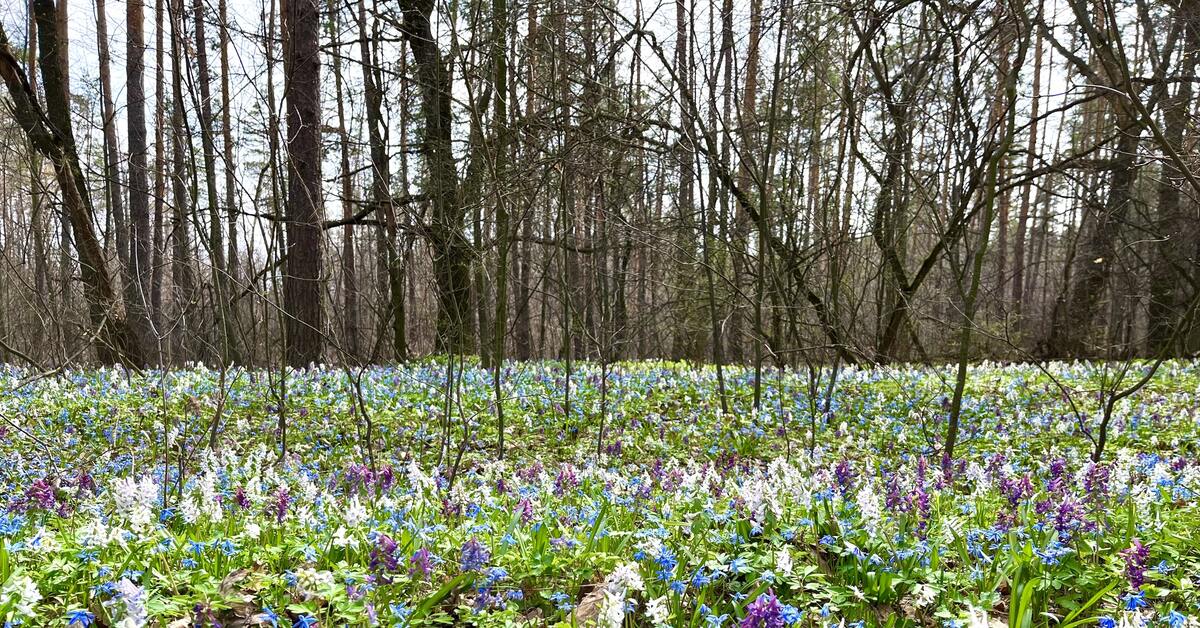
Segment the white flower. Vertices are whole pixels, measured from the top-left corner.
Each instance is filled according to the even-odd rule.
[[[261,527],[255,522],[252,521],[247,523],[244,529],[243,534],[246,538],[256,540],[258,539],[261,533]]]
[[[987,611],[973,606],[968,606],[967,628],[990,628],[990,619]]]
[[[644,591],[644,584],[637,563],[631,562],[618,567],[609,575],[607,585],[608,590],[613,591],[622,595],[629,591]]]
[[[199,484],[204,514],[206,514],[212,522],[220,522],[223,517],[223,510],[221,506],[221,501],[217,493],[216,487],[218,480],[217,475],[214,471],[209,471],[203,475]]]
[[[29,545],[36,553],[43,554],[48,554],[56,552],[60,547],[52,530],[48,530],[44,528],[39,528],[38,532],[30,542]]]
[[[110,537],[109,529],[100,518],[93,518],[88,521],[76,531],[76,538],[80,544],[86,547],[97,546],[101,547],[107,545]]]
[[[339,548],[356,547],[358,543],[357,539],[349,534],[344,526],[339,526],[333,535],[332,540],[333,546]]]
[[[308,504],[301,503],[289,512],[289,518],[293,519],[310,528],[316,525],[316,521],[312,509]]]
[[[775,557],[775,565],[777,570],[782,574],[786,576],[791,576],[793,571],[793,561],[789,551],[786,547],[778,550]]]
[[[1125,611],[1120,614],[1118,621],[1118,628],[1142,628],[1149,623],[1146,617],[1145,618],[1140,610],[1138,611]]]
[[[332,572],[323,570],[317,571],[310,567],[302,567],[296,571],[296,588],[304,598],[309,599],[317,596],[323,590],[334,586],[334,577]]]
[[[132,528],[139,531],[145,531],[154,521],[154,510],[159,494],[159,488],[157,484],[152,478],[147,476],[139,481],[131,477],[118,479],[110,493],[112,494],[116,511],[127,520]]]
[[[935,601],[937,594],[937,590],[925,583],[921,583],[916,586],[913,591],[915,598],[915,605],[920,608],[925,608],[931,605]]]
[[[870,483],[864,482],[858,491],[856,497],[856,505],[861,516],[864,527],[871,533],[877,532],[878,522],[882,520],[883,516],[879,498],[873,489]]]
[[[33,580],[24,574],[19,574],[9,578],[0,591],[0,598],[5,606],[11,604],[17,616],[26,617],[34,617],[34,607],[42,598],[41,594]]]
[[[606,590],[601,604],[599,616],[597,618],[597,628],[619,628],[623,625],[625,612],[625,599],[623,595],[610,590]]]
[[[669,609],[667,605],[667,598],[665,595],[649,601],[646,608],[646,616],[650,619],[654,626],[666,626],[669,615]]]
[[[962,535],[962,530],[964,521],[955,517],[947,515],[942,519],[941,524],[942,535],[947,542],[952,541]]]
[[[179,503],[179,511],[183,521],[189,525],[195,523],[198,519],[201,511],[192,496],[188,495]]]
[[[141,628],[147,624],[147,614],[145,606],[146,593],[144,589],[136,585],[127,578],[122,578],[115,586],[117,597],[106,605],[115,606],[118,601],[123,605],[123,612],[118,613],[123,617],[116,625],[117,628]]]
[[[347,525],[352,528],[357,527],[367,520],[369,516],[366,509],[361,503],[356,495],[349,500],[346,510],[344,518]]]

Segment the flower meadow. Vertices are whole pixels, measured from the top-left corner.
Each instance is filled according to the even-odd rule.
[[[569,381],[559,362],[512,364],[503,371],[506,454],[499,459],[493,372],[467,364],[448,388],[446,362],[430,361],[397,367],[276,371],[187,369],[134,373],[118,369],[73,371],[42,378],[12,367],[0,371],[0,466],[4,504],[0,520],[0,617],[6,626],[669,626],[777,628],[785,626],[1200,626],[1200,463],[1196,451],[1200,369],[1192,362],[1167,363],[1147,387],[1117,403],[1102,458],[1093,463],[1104,383],[1115,367],[1107,364],[977,365],[970,370],[959,445],[950,461],[941,456],[952,367],[887,367],[763,372],[756,406],[754,370],[730,367],[723,372],[729,411],[723,412],[716,369],[675,363],[575,364]]]

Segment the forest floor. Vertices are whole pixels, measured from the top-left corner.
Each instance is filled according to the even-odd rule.
[[[1166,363],[1148,387],[1117,403],[1100,462],[1090,461],[1099,436],[1100,408],[1117,366],[1104,364],[978,365],[969,372],[959,445],[948,463],[940,450],[953,378],[952,367],[856,369],[764,372],[756,397],[754,370],[727,366],[720,386],[715,368],[672,363],[575,364],[568,380],[560,362],[513,363],[503,371],[504,458],[500,459],[493,373],[468,363],[448,382],[444,361],[396,367],[294,371],[280,387],[279,372],[193,369],[137,374],[111,369],[73,371],[39,379],[13,367],[2,371],[0,462],[5,509],[0,518],[0,617],[10,626],[341,626],[345,625],[864,626],[1196,625],[1200,464],[1196,457],[1199,368],[1194,363]]]

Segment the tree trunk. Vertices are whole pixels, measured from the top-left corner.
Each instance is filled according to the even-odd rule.
[[[1149,317],[1149,349],[1153,355],[1165,350],[1173,354],[1184,354],[1191,348],[1184,346],[1166,347],[1189,301],[1188,295],[1197,288],[1188,284],[1187,277],[1195,275],[1195,259],[1197,237],[1200,233],[1195,224],[1194,199],[1185,208],[1180,186],[1183,174],[1169,159],[1164,158],[1157,188],[1156,235],[1161,240],[1155,250],[1151,265]],[[1167,142],[1181,153],[1188,124],[1188,110],[1193,104],[1193,84],[1200,55],[1200,0],[1186,0],[1180,4],[1178,17],[1184,25],[1184,43],[1181,63],[1177,74],[1180,79],[1176,93],[1163,103],[1164,135]],[[1179,339],[1186,343],[1187,334]]]
[[[285,5],[285,97],[287,105],[287,167],[288,171],[286,269],[284,281],[285,349],[287,363],[293,367],[321,361],[323,349],[322,233],[320,223],[322,212],[321,179],[321,113],[320,100],[319,11],[317,0],[289,0]]]
[[[355,236],[354,225],[348,224],[343,228],[341,269],[342,287],[342,340],[347,358],[354,364],[361,360],[359,332],[358,285],[355,263]],[[354,213],[352,204],[353,186],[353,175],[350,162],[350,139],[346,119],[344,100],[344,84],[340,55],[333,55],[333,68],[335,83],[341,175],[342,214],[344,219],[350,219]],[[335,0],[329,0],[329,31],[331,40],[337,44],[339,40],[338,8]]]
[[[64,29],[53,0],[34,0],[33,4],[38,33],[42,82],[46,105],[45,112],[41,111],[24,72],[12,52],[5,32],[0,27],[0,74],[9,92],[12,110],[18,123],[36,149],[52,161],[61,191],[64,215],[69,222],[80,265],[81,277],[92,323],[95,327],[97,358],[103,363],[123,362],[137,365],[142,361],[126,318],[123,304],[117,296],[105,258],[93,225],[94,211],[78,156],[72,130],[69,98],[62,60],[65,51],[60,45],[60,29]]]
[[[128,282],[125,292],[130,316],[140,345],[146,358],[153,363],[161,363],[153,321],[155,314],[153,307],[153,275],[152,242],[147,171],[147,151],[144,75],[144,9],[142,0],[127,0],[127,82],[129,161],[129,227]]]
[[[434,6],[432,0],[402,0],[400,4],[404,17],[402,32],[411,49],[416,68],[417,81],[422,93],[422,112],[424,119],[424,151],[427,164],[427,195],[432,205],[432,221],[430,233],[438,305],[436,346],[438,351],[450,353],[468,352],[471,345],[470,323],[471,307],[470,247],[463,234],[465,216],[457,197],[457,175],[451,143],[452,135],[451,94],[450,78],[432,29],[430,20]]]

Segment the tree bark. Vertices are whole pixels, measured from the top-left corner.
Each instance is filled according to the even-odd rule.
[[[285,39],[285,97],[287,105],[287,141],[288,171],[286,268],[284,280],[285,350],[287,363],[293,367],[321,361],[323,350],[322,232],[320,224],[322,212],[321,173],[321,134],[319,31],[319,11],[317,0],[288,0],[284,9]]]
[[[463,234],[465,216],[457,197],[457,176],[451,144],[452,126],[450,77],[433,33],[430,20],[434,5],[433,0],[400,0],[403,14],[402,33],[410,48],[416,67],[417,82],[422,94],[424,154],[427,164],[427,193],[432,205],[432,221],[429,240],[433,251],[433,263],[438,305],[436,349],[441,352],[458,353],[469,351],[472,341],[470,330],[471,306],[470,247]]]

